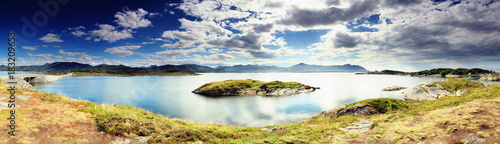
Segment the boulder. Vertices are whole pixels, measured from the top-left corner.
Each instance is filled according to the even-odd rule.
[[[387,87],[382,89],[382,91],[397,91],[402,89],[406,89],[406,87],[398,86],[390,86],[392,87]]]
[[[427,86],[431,83],[429,83],[424,82],[411,89],[406,90],[402,92],[404,96],[404,99],[408,101],[429,101],[437,99],[442,97],[449,96],[458,96],[462,95],[465,91],[460,90],[453,94],[445,90],[441,85],[437,84],[434,86]]]
[[[483,81],[500,81],[500,77],[492,77],[484,76],[486,77],[482,77],[478,80]]]
[[[372,106],[366,105],[363,103],[361,103],[354,106],[342,108],[339,108],[322,112],[319,114],[329,118],[336,118],[341,116],[350,115],[356,115],[367,116],[375,114],[379,114],[379,112]]]

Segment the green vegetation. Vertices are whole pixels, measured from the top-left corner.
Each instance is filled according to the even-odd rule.
[[[202,92],[211,91],[222,91],[243,90],[253,90],[260,91],[273,88],[287,88],[291,87],[295,88],[299,88],[306,85],[301,84],[297,82],[282,82],[280,81],[264,82],[256,80],[246,79],[248,80],[230,80],[214,82],[208,83],[203,85],[196,89]]]
[[[108,105],[72,99],[62,96],[25,88],[17,88],[17,93],[29,92],[31,96],[30,101],[18,101],[22,107],[16,109],[16,113],[19,112],[19,133],[23,137],[13,137],[19,142],[33,143],[47,135],[43,130],[51,128],[50,138],[44,139],[48,142],[60,143],[59,139],[66,140],[61,142],[74,143],[81,141],[92,141],[95,137],[94,128],[99,128],[106,135],[115,136],[151,136],[148,143],[193,143],[197,142],[210,143],[420,143],[447,143],[460,141],[460,136],[470,133],[475,133],[491,142],[500,141],[500,130],[498,130],[500,118],[500,84],[493,84],[489,86],[482,86],[466,79],[448,79],[438,84],[453,91],[458,87],[469,90],[465,95],[452,97],[444,97],[436,100],[419,103],[412,103],[390,98],[369,99],[353,103],[345,106],[373,106],[381,114],[369,116],[355,116],[349,115],[336,118],[328,118],[318,115],[306,120],[290,124],[274,125],[263,127],[250,127],[232,126],[221,124],[204,124],[166,117],[141,109],[128,106]],[[371,129],[365,132],[347,132],[339,129],[366,117],[372,122]],[[255,88],[258,84],[270,84],[265,82],[250,80],[233,80],[229,82],[239,87]],[[0,84],[2,97],[8,96],[5,86]],[[7,143],[8,135],[0,135],[0,143]],[[7,117],[9,113],[8,109],[0,111],[0,117]],[[208,88],[211,84],[224,86],[224,82],[216,82],[203,85]],[[287,85],[286,83],[270,82],[273,87]],[[89,126],[84,120],[88,117],[94,124]],[[288,86],[297,86],[297,83],[288,83]],[[36,135],[39,131],[44,134]],[[84,131],[82,127],[90,130]]]
[[[468,79],[463,78],[457,79],[451,78],[447,78],[442,81],[436,81],[429,84],[426,86],[434,86],[437,84],[441,85],[446,90],[451,93],[454,93],[458,91],[459,90],[466,90],[471,88],[475,88],[484,87],[484,84],[480,82],[475,82]]]
[[[180,70],[149,70],[151,71],[145,70],[71,70],[69,71],[53,71],[41,72],[44,74],[58,75],[62,75],[71,73],[76,76],[170,76],[189,75],[196,75],[198,74],[192,72]]]
[[[472,75],[483,74],[487,74],[494,73],[494,71],[480,69],[478,68],[469,69],[461,68],[454,69],[448,68],[437,68],[439,69],[423,70],[425,71],[414,72],[408,73],[412,76],[426,76],[439,75],[443,76],[448,75],[466,75],[470,74]]]

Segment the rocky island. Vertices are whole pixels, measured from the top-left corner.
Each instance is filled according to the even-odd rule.
[[[193,91],[191,92],[198,94],[208,96],[286,96],[305,93],[313,92],[320,87],[314,87],[296,82],[282,82],[280,81],[264,82],[256,80],[246,79],[248,80],[230,80],[214,82],[208,83],[201,86]]]

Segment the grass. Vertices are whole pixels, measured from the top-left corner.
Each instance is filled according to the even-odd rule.
[[[248,79],[246,80],[230,80],[214,82],[207,83],[203,85],[196,89],[202,92],[211,91],[222,91],[241,90],[250,90],[261,91],[274,88],[299,88],[306,85],[296,82],[284,82],[278,81],[266,82],[255,80]]]
[[[21,108],[17,108],[19,124],[18,125],[19,137],[7,137],[7,135],[0,135],[0,143],[37,143],[41,139],[54,143],[90,143],[101,142],[111,136],[112,140],[121,137],[150,136],[149,143],[193,143],[197,142],[212,143],[419,143],[448,143],[459,140],[460,136],[470,133],[475,133],[486,138],[488,142],[498,142],[500,137],[499,123],[500,119],[500,84],[493,84],[489,86],[478,86],[473,84],[462,87],[469,90],[464,96],[445,97],[432,101],[417,103],[411,103],[389,98],[369,99],[346,105],[347,106],[373,106],[381,114],[369,116],[343,116],[336,118],[328,118],[318,115],[306,120],[295,123],[268,126],[264,127],[246,127],[217,124],[204,124],[178,119],[165,117],[142,109],[126,106],[101,104],[73,99],[60,95],[23,88],[17,88],[19,94],[26,92],[32,93],[29,101],[20,101]],[[346,126],[366,117],[372,121],[371,130],[364,132],[346,132],[339,129]],[[447,80],[451,82],[439,83],[446,87],[450,84],[470,82],[462,80]],[[1,85],[0,95],[6,98],[7,92],[5,86]],[[2,118],[8,116],[8,110],[1,110],[0,114]],[[249,80],[241,80],[254,83],[265,83]],[[7,127],[0,127],[0,131],[7,131]],[[95,132],[95,127],[103,133]],[[4,141],[12,138],[14,141]],[[3,119],[1,123],[7,123]]]
[[[426,86],[436,86],[437,84],[441,85],[444,89],[451,93],[454,93],[458,91],[459,90],[467,90],[473,88],[477,88],[484,87],[484,84],[480,82],[475,82],[468,79],[462,78],[458,79],[452,78],[447,78],[442,81],[436,81],[429,84]]]

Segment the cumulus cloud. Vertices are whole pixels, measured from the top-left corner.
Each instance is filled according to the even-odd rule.
[[[109,42],[112,43],[122,39],[132,38],[132,30],[129,29],[117,30],[114,26],[106,24],[100,24],[98,25],[100,29],[91,31],[91,35],[94,36],[94,41],[99,41],[104,40]]]
[[[38,39],[44,42],[50,43],[55,42],[63,42],[63,40],[61,40],[59,35],[51,33],[48,33],[48,34]]]
[[[157,52],[156,53],[156,54],[161,55],[165,58],[170,59],[175,59],[180,57],[181,56],[186,55],[191,53],[200,52],[206,52],[204,48],[202,47],[195,47],[197,48],[185,49],[168,50]]]
[[[133,54],[134,53],[130,50],[135,50],[141,48],[141,46],[135,45],[133,46],[121,46],[109,48],[107,48],[104,52],[116,55],[120,57],[125,57]]]
[[[148,15],[148,12],[144,10],[141,8],[137,9],[139,10],[126,10],[122,12],[118,12],[114,15],[118,19],[114,21],[117,23],[117,24],[126,28],[137,29],[135,28],[146,27],[151,26],[151,21],[150,21],[144,17]],[[153,14],[151,16],[155,15],[157,14]]]
[[[162,47],[184,48],[192,46],[197,43],[201,43],[205,42],[209,40],[227,37],[227,35],[232,34],[232,32],[228,30],[223,28],[219,25],[213,21],[206,20],[200,21],[193,21],[182,18],[178,20],[182,23],[180,28],[185,30],[181,30],[163,31],[162,37],[167,39],[178,40],[178,42],[171,44],[166,44]]]
[[[38,50],[36,47],[30,46],[22,46],[23,49],[31,51]]]
[[[346,48],[351,48],[356,47],[359,42],[357,37],[350,36],[344,33],[337,33],[336,36],[334,45],[335,47]]]
[[[79,54],[81,53],[68,52],[64,52],[64,50],[63,49],[59,49],[57,52],[58,54],[62,54],[68,56],[76,56],[74,55]]]
[[[76,30],[78,31],[75,31],[71,32],[71,34],[77,37],[80,37],[86,34],[84,31]]]

